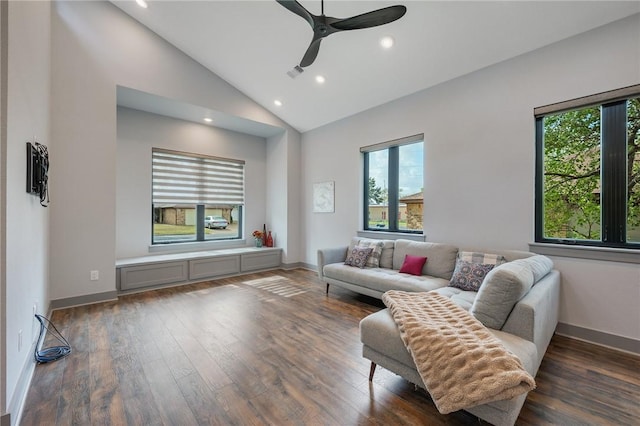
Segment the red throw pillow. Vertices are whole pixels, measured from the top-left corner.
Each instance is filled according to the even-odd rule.
[[[414,256],[407,254],[405,257],[403,264],[399,272],[406,273],[419,276],[422,275],[422,269],[427,260],[427,257]]]

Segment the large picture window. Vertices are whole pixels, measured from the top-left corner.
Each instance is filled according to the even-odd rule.
[[[364,230],[413,233],[423,233],[423,172],[424,168],[423,141],[423,134],[361,148],[364,158]]]
[[[630,248],[640,248],[640,86],[624,89],[538,109],[536,115],[537,174],[536,179],[536,242]]]
[[[242,234],[242,209],[244,202],[244,161],[219,158],[153,148],[152,154],[152,244],[164,244],[202,241],[240,239]]]

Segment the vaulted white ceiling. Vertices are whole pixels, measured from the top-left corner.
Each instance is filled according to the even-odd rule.
[[[273,0],[249,1],[187,1],[147,0],[148,8],[143,9],[133,1],[112,1],[115,5],[300,131],[304,132],[555,42],[640,12],[640,1],[419,1],[412,0],[384,1],[326,1],[324,7],[326,16],[344,18],[395,4],[404,4],[408,8],[406,15],[396,22],[374,28],[336,33],[324,39],[315,62],[294,79],[286,75],[301,59],[311,40],[312,30],[308,23]],[[320,14],[320,0],[300,0],[301,4],[314,14]],[[380,48],[379,39],[386,35],[394,36],[395,45],[390,51]],[[324,85],[314,81],[317,74],[326,77]],[[273,105],[276,98],[282,102],[282,106]]]

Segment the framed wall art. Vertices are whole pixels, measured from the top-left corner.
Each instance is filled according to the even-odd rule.
[[[313,183],[313,213],[332,213],[335,211],[334,200],[334,195],[335,185],[334,181],[329,181],[327,182]]]

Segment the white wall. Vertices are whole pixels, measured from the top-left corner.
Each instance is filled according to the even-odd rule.
[[[266,139],[213,127],[120,107],[117,114],[117,123],[116,212],[116,258],[122,258],[148,255],[151,238],[151,162],[152,148],[161,148],[246,161],[245,162],[245,196],[246,202],[244,210],[245,235],[249,236],[247,242],[252,245],[250,234],[253,229],[261,229],[264,222],[266,183]]]
[[[296,133],[285,133],[267,138],[267,198],[266,202],[268,214],[266,220],[269,228],[273,233],[274,240],[277,247],[283,247],[283,264],[296,264],[300,259],[300,244],[301,236],[299,219],[300,215],[300,135]],[[281,186],[284,181],[285,187]]]
[[[109,294],[115,290],[115,266],[116,252],[123,253],[116,245],[116,168],[117,146],[116,86],[122,86],[283,128],[287,135],[297,135],[296,131],[227,83],[139,24],[108,2],[69,2],[54,2],[52,22],[52,75],[53,89],[52,136],[57,148],[56,156],[57,172],[52,181],[52,199],[56,200],[51,210],[51,298],[55,300],[90,295]],[[100,270],[100,281],[90,281],[90,270]],[[275,183],[281,192],[286,190],[287,182]],[[267,213],[263,212],[259,222],[261,226]],[[296,143],[294,137],[287,143]]]
[[[450,243],[470,247],[508,248],[526,250],[533,239],[534,219],[534,107],[640,83],[640,14],[504,62],[306,133],[302,135],[303,191],[303,217],[305,262],[315,264],[317,248],[348,244],[349,239],[361,226],[361,173],[359,147],[418,133],[425,134],[425,228],[427,240]],[[563,275],[561,322],[640,340],[640,274],[637,265],[556,258],[556,263]],[[315,214],[311,212],[311,190],[313,182],[336,180],[336,212],[332,214]]]
[[[49,209],[40,206],[39,198],[26,193],[26,142],[35,140],[48,146],[51,156],[55,158],[55,146],[50,137],[50,22],[51,8],[49,2],[10,2],[8,6],[8,90],[6,123],[7,128],[6,157],[2,158],[2,168],[6,170],[6,189],[3,193],[3,203],[6,208],[5,263],[4,278],[6,286],[5,297],[2,301],[6,317],[5,329],[7,338],[4,344],[2,382],[7,385],[2,394],[7,397],[2,402],[2,407],[13,414],[12,423],[16,422],[16,415],[25,395],[25,389],[33,370],[33,343],[38,335],[38,324],[33,315],[33,306],[37,304],[37,312],[46,314],[48,301]],[[18,332],[22,330],[22,348],[18,351]],[[55,160],[52,172],[55,173]]]
[[[614,335],[640,340],[640,268],[637,264],[621,263],[554,257],[555,266],[562,272],[561,303],[561,316],[560,321],[564,323]]]

